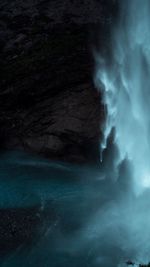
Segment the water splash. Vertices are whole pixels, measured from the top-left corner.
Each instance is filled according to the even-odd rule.
[[[150,35],[149,31],[150,21],[149,15],[150,7],[150,0],[125,0],[121,7],[120,20],[112,35],[112,55],[111,59],[101,57],[97,54],[97,69],[95,80],[97,85],[103,92],[103,100],[107,107],[107,119],[104,131],[104,141],[101,148],[106,148],[109,136],[114,129],[114,142],[119,152],[115,157],[115,166],[118,171],[119,180],[115,181],[107,178],[117,172],[113,169],[105,174],[106,179],[102,179],[103,175],[86,171],[82,173],[80,168],[64,164],[52,163],[14,154],[0,158],[0,186],[1,190],[0,201],[1,209],[15,208],[20,209],[38,206],[50,214],[52,207],[56,213],[56,221],[47,217],[43,219],[42,228],[37,235],[37,239],[26,247],[26,244],[13,251],[10,256],[0,259],[0,266],[4,267],[23,266],[21,267],[34,266],[88,267],[125,267],[128,259],[138,263],[148,263],[150,259],[150,244],[149,240],[150,232],[150,161],[150,150],[149,143],[150,120],[149,116],[150,106],[150,96],[149,92],[150,84],[149,78],[150,70]],[[128,181],[128,176],[120,166],[121,162],[130,162],[133,184],[136,193],[144,194],[133,194],[131,185]],[[111,169],[108,160],[105,167]]]
[[[128,0],[122,2],[120,6],[120,16],[119,21],[114,29],[111,40],[112,44],[112,56],[111,60],[102,57],[98,55],[96,56],[97,68],[95,79],[96,84],[103,92],[103,99],[104,103],[107,107],[107,119],[104,131],[104,141],[102,145],[103,150],[106,146],[107,140],[112,130],[115,129],[114,143],[115,143],[120,154],[116,160],[117,167],[124,159],[128,159],[131,163],[134,189],[137,194],[142,192],[144,188],[150,187],[150,104],[150,15],[150,0]]]

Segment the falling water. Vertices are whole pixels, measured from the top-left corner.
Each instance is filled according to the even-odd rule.
[[[150,259],[150,145],[149,137],[150,133],[150,119],[149,115],[150,107],[150,25],[150,0],[122,0],[120,7],[120,13],[118,21],[113,28],[111,40],[111,56],[105,57],[99,54],[96,55],[96,70],[95,81],[97,86],[103,93],[103,100],[107,110],[107,117],[104,129],[104,140],[101,147],[111,155],[112,151],[108,146],[109,137],[113,131],[114,144],[119,152],[109,160],[104,156],[100,172],[96,170],[78,168],[69,164],[61,164],[57,162],[51,162],[12,152],[11,154],[7,153],[0,157],[0,214],[6,214],[6,223],[12,213],[21,214],[22,208],[30,219],[30,213],[34,211],[33,218],[40,218],[32,221],[28,226],[28,221],[20,228],[20,219],[16,219],[16,225],[11,225],[10,229],[1,221],[0,235],[1,233],[0,248],[3,248],[3,240],[7,243],[5,255],[0,251],[0,267],[25,267],[29,266],[36,267],[71,267],[126,267],[126,260],[132,259],[139,267],[139,263],[148,263]],[[20,234],[22,227],[25,232],[33,233],[31,237],[33,242],[19,238],[25,234]],[[11,251],[7,249],[12,241]],[[110,161],[115,161],[112,167]],[[35,226],[36,220],[40,225]],[[131,179],[132,183],[127,183]],[[15,233],[14,229],[19,229]]]
[[[107,118],[104,133],[104,141],[102,145],[103,150],[106,146],[108,138],[113,129],[115,133],[114,142],[118,149],[119,153],[118,158],[116,158],[116,168],[125,158],[129,161],[132,169],[132,173],[134,190],[137,194],[141,193],[145,188],[150,187],[150,0],[127,0],[125,1],[121,1],[120,10],[120,15],[119,20],[112,33],[111,46],[111,60],[98,54],[96,58],[97,64],[97,69],[95,79],[96,84],[103,92],[103,101],[107,108]]]

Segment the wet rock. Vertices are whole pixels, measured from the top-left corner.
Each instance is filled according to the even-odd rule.
[[[2,24],[0,35],[2,48],[0,70],[3,78],[0,82],[0,104],[1,148],[14,149],[22,149],[34,153],[39,153],[50,158],[80,162],[95,162],[99,160],[100,123],[103,119],[103,108],[100,104],[100,96],[93,84],[94,61],[93,63],[90,33],[92,28],[93,30],[97,24],[102,23],[111,24],[112,12],[116,2],[112,0],[112,7],[111,12],[106,9],[106,1],[89,1],[78,3],[75,1],[42,1],[38,0],[34,1],[16,1],[11,2],[7,0],[0,3],[0,8]]]

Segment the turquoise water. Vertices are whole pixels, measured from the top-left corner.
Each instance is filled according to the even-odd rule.
[[[2,154],[0,161],[0,267],[25,267],[29,266],[36,267],[99,267],[121,267],[125,266],[125,260],[132,259],[137,262],[147,262],[150,257],[150,246],[149,242],[150,230],[150,217],[148,212],[150,200],[150,193],[148,189],[145,193],[137,197],[130,189],[130,171],[126,162],[119,167],[119,177],[117,181],[112,168],[107,171],[109,162],[106,156],[105,168],[101,164],[99,169],[87,166],[83,167],[59,162],[52,162],[39,158],[32,157],[27,154],[23,154],[16,152]]]
[[[87,257],[83,248],[80,249],[80,235],[84,224],[86,224],[91,214],[95,213],[96,206],[92,204],[97,201],[99,193],[96,188],[99,183],[99,178],[93,179],[100,172],[93,168],[84,167],[58,162],[51,162],[47,160],[22,153],[13,151],[2,155],[0,159],[0,231],[0,247],[3,239],[9,248],[9,242],[15,242],[7,252],[7,246],[1,255],[1,266],[42,266],[71,266],[79,266],[85,262]],[[15,224],[15,236],[9,234],[11,226],[5,228],[5,223],[9,225]],[[20,233],[20,224],[24,224],[21,228],[21,232],[29,231],[29,240],[23,239],[24,234]],[[21,219],[20,216],[31,217],[28,223]],[[16,214],[13,218],[9,215],[12,211]],[[36,221],[37,216],[41,218]]]

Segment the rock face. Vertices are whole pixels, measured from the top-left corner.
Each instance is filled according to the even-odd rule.
[[[103,117],[103,110],[100,104],[100,97],[93,84],[93,63],[91,47],[90,30],[94,28],[101,23],[111,24],[111,14],[116,1],[112,1],[111,12],[106,9],[107,1],[86,1],[54,1],[43,0],[21,1],[16,0],[12,2],[5,0],[0,3],[1,20],[0,25],[0,46],[1,50],[0,65],[2,77],[0,84],[0,125],[1,149],[23,149],[30,152],[41,154],[50,158],[78,162],[96,162],[99,157],[100,122]]]
[[[93,82],[93,74],[94,66],[92,57],[91,40],[93,29],[96,33],[96,28],[106,23],[109,25],[111,21],[111,13],[106,4],[109,3],[109,9],[113,9],[116,2],[112,0],[112,7],[110,8],[110,0],[97,1],[95,0],[86,0],[82,1],[72,0],[2,0],[0,4],[0,72],[1,76],[0,83],[0,148],[2,152],[6,149],[19,149],[44,156],[53,159],[68,161],[79,163],[96,163],[99,159],[100,122],[103,120],[103,110],[100,104],[100,96],[94,87]],[[16,208],[0,209],[0,252],[2,255],[17,248],[22,244],[33,244],[37,229],[42,228],[43,218],[48,215],[48,224],[50,228],[50,221],[54,225],[57,215],[49,212],[52,208],[48,209],[48,214],[43,210],[38,207],[30,207],[26,208]],[[69,217],[67,213],[67,222]]]

